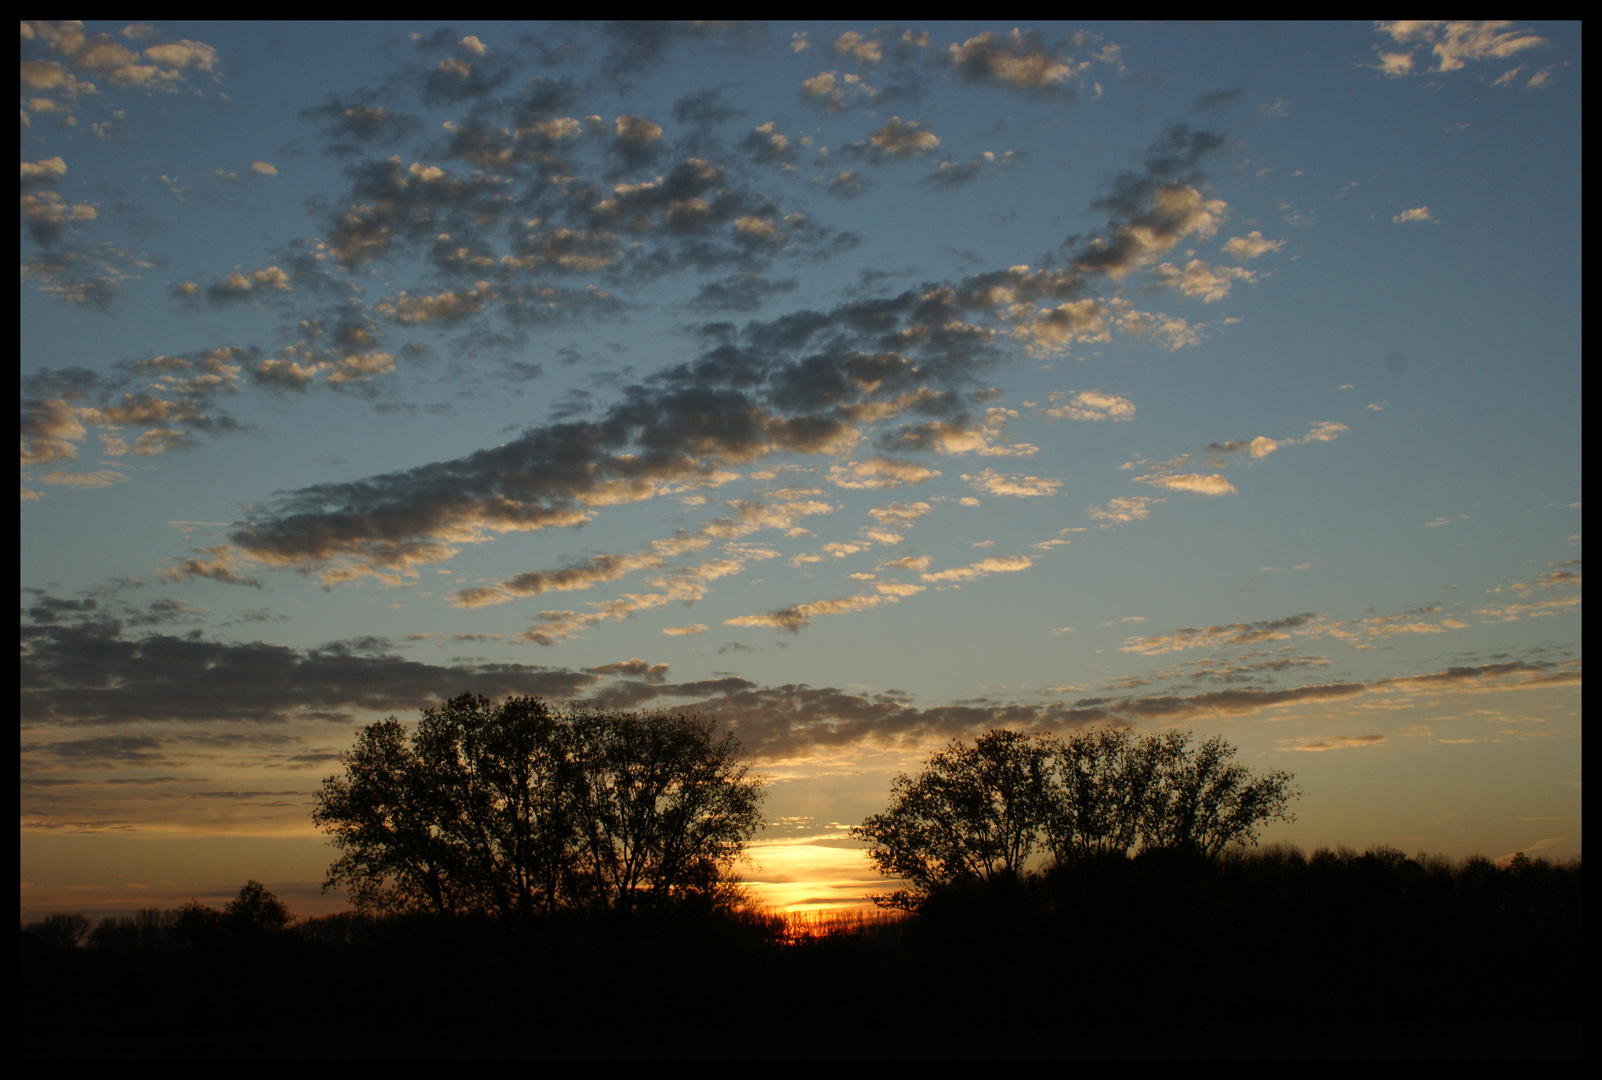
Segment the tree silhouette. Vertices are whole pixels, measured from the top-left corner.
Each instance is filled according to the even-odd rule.
[[[1081,731],[1066,738],[993,730],[969,746],[956,742],[929,758],[919,776],[898,775],[891,784],[891,806],[852,830],[852,835],[868,842],[867,855],[881,873],[907,880],[912,887],[874,898],[881,905],[915,910],[931,894],[955,884],[1020,876],[1032,851],[1044,847],[1062,867],[1099,856],[1125,857],[1137,843],[1142,851],[1173,851],[1213,858],[1231,844],[1255,844],[1263,824],[1271,820],[1294,821],[1287,804],[1299,795],[1288,772],[1272,771],[1259,776],[1232,760],[1237,750],[1217,735],[1192,748],[1188,731],[1138,737],[1126,730]]]
[[[570,748],[566,808],[574,839],[569,878],[574,898],[620,915],[626,923],[638,908],[654,906],[687,892],[704,894],[716,886],[761,825],[762,782],[749,776],[732,732],[717,738],[712,720],[661,713],[633,714],[582,710],[569,715]]]
[[[424,713],[411,736],[394,718],[366,727],[344,759],[345,774],[326,778],[312,816],[340,851],[323,888],[347,884],[359,912],[424,910],[444,914],[484,911],[498,916],[521,962],[534,919],[562,908],[618,912],[626,925],[633,912],[688,893],[709,894],[717,889],[759,826],[764,782],[749,775],[733,735],[717,736],[712,721],[696,716],[569,709],[555,712],[538,698],[508,698],[503,704],[466,694]]]
[[[236,936],[243,938],[274,934],[286,929],[295,919],[290,910],[258,881],[251,879],[241,889],[237,897],[227,905],[224,915]]]
[[[964,881],[993,881],[1004,875],[1017,875],[1036,846],[1051,810],[1048,794],[1053,741],[1048,737],[998,730],[979,737],[971,748],[956,741],[930,758],[919,776],[898,775],[892,782],[892,804],[885,813],[871,816],[850,832],[869,843],[868,855],[879,872],[908,880],[914,887],[874,898],[882,906],[914,909],[931,891]]]
[[[1048,844],[1057,862],[1066,865],[1100,855],[1126,856],[1139,839],[1159,762],[1158,741],[1137,739],[1128,728],[1084,730],[1053,741],[1054,790],[1047,822]]]
[[[1210,858],[1219,855],[1229,844],[1256,844],[1262,825],[1273,820],[1293,822],[1295,816],[1286,809],[1299,794],[1288,772],[1272,771],[1259,775],[1232,761],[1238,750],[1216,735],[1190,750],[1191,734],[1171,731],[1151,738],[1150,754],[1155,758],[1155,775],[1149,787],[1141,829],[1147,847],[1187,851]]]

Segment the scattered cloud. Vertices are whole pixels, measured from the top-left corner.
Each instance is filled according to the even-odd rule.
[[[1422,206],[1403,211],[1392,218],[1393,224],[1401,224],[1409,222],[1438,222],[1438,218],[1434,217],[1427,206]]]
[[[1039,408],[1040,415],[1055,419],[1128,421],[1135,419],[1136,407],[1131,399],[1099,390],[1090,390],[1071,395],[1054,391],[1048,394],[1046,406]]]
[[[992,495],[1026,498],[1055,495],[1062,484],[1061,480],[1049,479],[1032,476],[1011,476],[999,474],[987,468],[976,475],[963,474],[962,479],[980,490]]]
[[[1088,510],[1090,518],[1102,522],[1101,528],[1107,528],[1114,524],[1146,519],[1150,517],[1149,505],[1165,500],[1149,497],[1138,496],[1136,497],[1116,497],[1111,499],[1106,507],[1102,508],[1093,507]]]
[[[1170,490],[1183,491],[1212,496],[1237,493],[1235,487],[1221,474],[1205,475],[1194,473],[1141,477],[1136,479]]]
[[[1509,29],[1513,23],[1506,21],[1397,21],[1376,23],[1376,30],[1406,51],[1386,51],[1386,46],[1375,46],[1380,58],[1376,66],[1383,74],[1398,77],[1414,73],[1416,59],[1422,50],[1428,50],[1426,57],[1434,56],[1435,66],[1427,70],[1438,73],[1460,70],[1470,61],[1505,60],[1527,50],[1551,46],[1549,41],[1528,30]]]

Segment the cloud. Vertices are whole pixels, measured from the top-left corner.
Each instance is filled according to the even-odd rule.
[[[38,478],[44,483],[75,488],[102,488],[109,487],[116,483],[125,482],[128,478],[125,474],[111,469],[105,469],[92,472],[77,473],[56,471],[43,474]]]
[[[451,600],[453,606],[469,608],[501,603],[523,596],[537,595],[550,591],[586,590],[597,584],[618,579],[638,569],[660,567],[665,563],[661,557],[650,553],[638,553],[631,555],[598,555],[561,570],[522,573],[491,587],[470,588],[459,592]]]
[[[1412,73],[1414,52],[1426,46],[1436,59],[1435,72],[1446,72],[1462,69],[1468,61],[1503,60],[1529,49],[1550,46],[1550,41],[1527,30],[1507,30],[1512,24],[1507,21],[1399,21],[1376,23],[1376,29],[1412,51],[1403,53],[1381,52],[1380,71],[1394,77]]]
[[[1316,752],[1348,748],[1374,746],[1386,741],[1386,735],[1376,734],[1337,736],[1305,740],[1294,745],[1292,749],[1299,751],[1307,751]]]
[[[1006,476],[987,469],[976,475],[963,474],[962,479],[978,489],[997,496],[1029,497],[1052,496],[1061,486],[1063,481],[1032,476]]]
[[[1438,218],[1434,217],[1427,206],[1422,206],[1403,211],[1392,218],[1394,224],[1401,224],[1409,222],[1438,222]]]
[[[31,188],[52,186],[59,180],[66,175],[67,167],[64,160],[58,155],[32,163],[20,162],[20,189],[25,192]]]
[[[1209,199],[1193,185],[1202,181],[1199,162],[1224,148],[1223,137],[1180,124],[1170,126],[1150,147],[1142,170],[1123,173],[1114,181],[1112,193],[1092,203],[1093,208],[1109,212],[1109,229],[1077,247],[1071,264],[1082,271],[1105,274],[1117,279],[1151,263],[1188,237],[1205,239],[1213,235],[1227,218],[1228,206],[1222,199]]]
[[[1582,599],[1578,594],[1560,598],[1503,605],[1489,605],[1476,609],[1475,614],[1483,618],[1501,622],[1516,621],[1521,618],[1551,617],[1568,613],[1580,608]]]
[[[59,399],[24,400],[21,422],[21,464],[41,464],[53,461],[74,459],[77,455],[77,444],[85,438],[86,432],[78,412],[67,400]]]
[[[187,39],[151,45],[142,51],[126,48],[107,33],[88,35],[81,22],[52,22],[37,20],[20,24],[23,53],[23,83],[41,91],[63,90],[71,97],[97,92],[93,83],[79,83],[60,61],[33,59],[42,53],[60,55],[68,68],[123,89],[162,90],[173,92],[180,90],[191,72],[215,76],[220,59],[215,47]]]
[[[265,269],[252,271],[247,274],[236,271],[229,274],[223,282],[211,285],[205,291],[207,300],[216,306],[233,301],[247,300],[261,291],[291,291],[293,287],[288,274],[277,266],[271,266]]]
[[[989,415],[983,424],[959,424],[941,421],[930,421],[913,426],[905,426],[880,438],[880,444],[888,449],[912,451],[931,451],[951,455],[974,453],[984,456],[1030,456],[1038,451],[1038,447],[1025,443],[999,446],[995,441],[1000,435],[1000,427],[1016,413],[1002,416]]]
[[[56,192],[47,190],[29,192],[24,182],[24,189],[19,198],[20,214],[24,225],[31,239],[41,247],[53,247],[60,243],[71,225],[94,220],[99,216],[95,206],[88,203],[70,203]],[[34,186],[47,181],[38,176],[34,176]]]
[[[759,761],[772,762],[829,749],[866,745],[911,748],[1004,727],[1016,730],[1071,730],[1092,724],[1171,724],[1245,715],[1298,704],[1337,702],[1370,693],[1430,693],[1578,685],[1578,666],[1514,662],[1447,669],[1419,676],[1366,683],[1320,683],[1279,689],[1233,688],[1189,695],[1097,697],[1040,704],[977,701],[920,707],[898,694],[874,694],[802,684],[763,687],[732,675],[685,684],[669,682],[663,666],[636,659],[582,670],[519,664],[470,663],[426,664],[396,656],[382,639],[331,644],[304,650],[255,642],[233,643],[158,634],[134,636],[91,601],[64,601],[45,596],[31,609],[21,628],[21,719],[25,730],[49,724],[75,727],[160,722],[262,724],[304,717],[349,721],[356,714],[404,712],[466,691],[494,697],[517,693],[628,709],[660,704],[717,717]],[[67,758],[161,753],[161,745],[81,742],[93,738],[150,738],[109,734],[53,740]],[[825,602],[811,613],[788,608],[788,618],[757,617],[752,624],[791,628],[814,615],[865,609],[889,597],[857,597]]]
[[[1103,522],[1102,528],[1106,528],[1113,524],[1146,519],[1150,516],[1149,505],[1164,500],[1150,497],[1114,497],[1105,508],[1092,507],[1088,512],[1091,518]]]
[[[800,91],[803,102],[822,106],[826,114],[833,115],[857,105],[872,106],[879,96],[878,90],[866,82],[858,75],[830,70],[822,72],[800,84]]]
[[[930,504],[922,501],[908,504],[893,502],[886,507],[870,509],[868,514],[882,524],[904,527],[909,526],[932,510]]]
[[[1243,262],[1280,250],[1284,246],[1285,240],[1266,241],[1260,231],[1254,230],[1245,237],[1234,237],[1224,244],[1222,250],[1236,260]]]
[[[871,67],[884,61],[883,47],[879,42],[865,37],[856,31],[847,31],[833,42],[832,49],[836,55],[850,57],[865,66]]]
[[[1003,166],[1012,163],[1018,155],[1013,150],[1000,155],[990,151],[985,151],[966,162],[943,161],[926,179],[928,183],[937,188],[952,190],[964,187],[979,178],[985,168]]]
[[[1347,425],[1330,421],[1319,421],[1311,424],[1307,434],[1299,437],[1288,437],[1275,440],[1262,435],[1249,440],[1233,440],[1223,443],[1212,443],[1206,448],[1212,453],[1232,453],[1248,449],[1252,458],[1261,459],[1285,446],[1298,445],[1332,441],[1351,429]]]
[[[933,573],[921,573],[921,580],[932,583],[950,583],[970,581],[996,573],[1017,572],[1028,568],[1033,565],[1032,559],[1026,556],[1015,556],[1011,557],[993,557],[962,567],[953,568]]]
[[[1041,415],[1055,419],[1128,421],[1133,419],[1137,410],[1131,399],[1107,393],[1098,389],[1080,392],[1069,398],[1065,394],[1054,391],[1047,395],[1048,406],[1040,409]]]
[[[865,142],[849,144],[847,149],[868,154],[874,161],[893,160],[906,160],[934,151],[940,144],[940,140],[933,132],[923,129],[918,122],[901,120],[899,116],[893,116]]]
[[[537,425],[497,447],[383,476],[305,488],[253,507],[227,538],[243,555],[264,565],[320,573],[325,583],[371,576],[395,582],[494,534],[580,524],[604,507],[649,499],[672,485],[775,454],[840,454],[865,438],[864,427],[913,412],[921,419],[879,439],[881,447],[1004,455],[1030,455],[1033,445],[1000,443],[1001,419],[972,420],[964,397],[978,372],[1002,359],[996,329],[977,320],[1024,320],[1037,334],[1062,314],[1078,340],[1090,329],[1071,307],[1089,279],[1115,265],[1097,257],[1095,269],[1032,270],[1022,267],[745,325],[708,324],[691,360],[621,389],[616,404],[594,419]],[[351,268],[450,235],[429,257],[448,273],[485,273],[473,286],[391,296],[375,304],[371,314],[409,326],[468,322],[509,296],[507,276],[573,263],[574,272],[625,272],[635,258],[663,265],[683,243],[704,268],[723,258],[708,251],[769,248],[779,235],[808,236],[808,222],[745,195],[712,162],[688,158],[654,179],[600,186],[578,181],[532,185],[553,207],[506,204],[518,170],[496,173],[506,155],[518,163],[517,136],[463,120],[440,136],[458,156],[491,164],[473,171],[394,157],[353,163],[351,191],[326,240],[330,261]],[[1143,172],[1117,181],[1109,207],[1117,235],[1175,236],[1208,228],[1216,210],[1192,188],[1196,164],[1222,141],[1184,127],[1167,129],[1147,153]],[[301,340],[278,355],[253,359],[248,376],[258,384],[290,392],[315,384],[358,390],[395,370],[395,354],[381,348],[376,329],[341,313],[336,327],[307,319]],[[925,466],[888,457],[831,466],[828,478],[841,487],[891,487],[939,475]],[[1176,343],[1184,323],[1088,298],[1086,317]],[[485,223],[547,209],[554,215],[526,229],[511,255],[477,254]],[[1000,475],[990,469],[966,479],[992,494],[1025,497],[1053,493],[1062,481]],[[625,115],[593,136],[658,144],[658,126]],[[886,145],[915,145],[919,132],[897,119],[884,127]],[[268,268],[222,286],[232,295],[261,293]],[[723,293],[766,280],[743,270]],[[1123,403],[1097,397],[1108,418],[1123,414]],[[616,229],[631,221],[628,244]]]
[[[1241,268],[1210,266],[1198,259],[1191,259],[1182,270],[1169,263],[1160,264],[1153,271],[1158,283],[1174,288],[1188,297],[1210,303],[1227,298],[1235,281],[1254,282],[1258,274]]]
[[[1072,85],[1089,66],[1089,61],[1075,62],[1061,46],[1049,47],[1035,30],[1023,33],[1016,29],[1002,36],[988,31],[961,43],[949,45],[947,58],[953,69],[965,80],[974,84],[1000,86],[1040,95],[1072,97],[1075,91]]]
[[[324,105],[302,109],[301,119],[321,123],[324,137],[330,140],[323,147],[325,153],[337,156],[350,156],[362,151],[363,146],[385,146],[392,145],[421,131],[423,125],[421,119],[408,113],[399,113],[383,105],[377,105],[364,98],[347,99],[331,96]]]
[[[466,663],[438,666],[409,660],[390,652],[381,640],[363,647],[336,643],[303,650],[259,642],[237,643],[208,640],[201,636],[128,635],[122,621],[95,610],[73,618],[24,621],[21,631],[22,722],[24,726],[182,722],[277,723],[302,715],[347,719],[354,713],[406,711],[468,691],[496,697],[512,693],[566,699],[602,681],[597,674],[522,664]]]
[[[240,573],[243,563],[238,553],[231,545],[221,544],[201,550],[195,555],[180,561],[177,566],[162,569],[163,576],[171,580],[206,578],[226,584],[263,588],[260,579],[252,576],[244,576]]]
[[[674,636],[695,635],[703,633],[709,628],[704,624],[697,623],[665,628],[661,632],[666,635]]]
[[[1206,475],[1191,473],[1136,478],[1153,485],[1171,490],[1184,491],[1211,496],[1216,496],[1236,493],[1234,486],[1221,474]]]
[[[887,600],[893,603],[897,597],[880,595],[846,597],[797,605],[760,615],[741,616],[724,620],[724,625],[747,627],[769,627],[794,633],[808,625],[814,617],[851,613],[876,607]]]
[[[792,145],[790,138],[778,130],[775,121],[768,121],[754,129],[740,144],[749,152],[753,160],[759,163],[782,162],[792,162],[796,156],[796,147]]]
[[[828,479],[837,486],[850,489],[876,489],[893,488],[903,483],[918,484],[940,476],[940,472],[909,462],[892,459],[882,458],[850,463],[844,466],[831,466]]]
[[[1314,613],[1304,613],[1278,619],[1204,627],[1188,627],[1166,634],[1129,638],[1119,651],[1149,656],[1165,654],[1190,648],[1253,644],[1277,640],[1289,640],[1291,631],[1304,627],[1316,619]]]
[[[844,199],[854,199],[866,191],[866,181],[860,173],[854,170],[847,170],[839,173],[828,182],[826,190],[831,195]]]
[[[706,282],[686,305],[691,310],[699,312],[753,312],[769,299],[792,291],[798,285],[795,278],[771,281],[755,271],[747,271],[718,281]]]

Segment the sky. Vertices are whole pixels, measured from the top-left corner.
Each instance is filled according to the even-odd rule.
[[[109,912],[225,899],[255,877],[306,916],[344,905],[318,889],[334,853],[310,823],[312,798],[363,725],[469,693],[705,713],[734,730],[771,791],[745,878],[762,901],[792,910],[859,904],[882,887],[847,829],[886,807],[891,779],[946,744],[1001,727],[1064,733],[1100,724],[1225,736],[1250,769],[1291,771],[1303,796],[1262,842],[1563,859],[1581,855],[1580,25],[1421,22],[1370,24],[21,24],[21,120],[21,913]]]

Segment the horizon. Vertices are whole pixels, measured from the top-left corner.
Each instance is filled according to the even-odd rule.
[[[22,24],[21,915],[121,912],[227,898],[255,878],[304,918],[344,906],[317,891],[334,851],[311,825],[311,799],[364,725],[468,693],[707,714],[734,731],[771,791],[745,880],[781,913],[864,907],[883,884],[846,830],[887,805],[891,780],[948,743],[1001,727],[1064,733],[1106,724],[1224,736],[1253,771],[1288,770],[1304,794],[1261,843],[1563,861],[1581,857],[1581,64],[1579,23],[1140,24]]]

